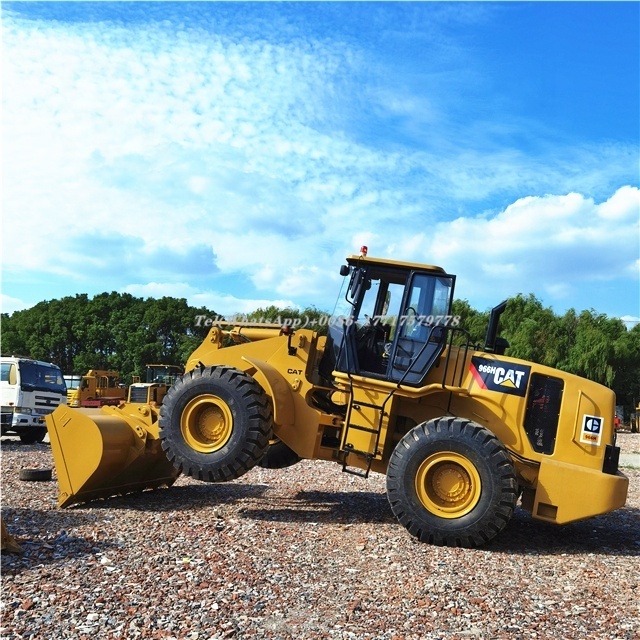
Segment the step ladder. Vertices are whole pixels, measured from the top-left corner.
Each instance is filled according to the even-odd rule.
[[[396,389],[391,390],[380,403],[368,401],[367,392],[377,394],[374,390],[361,387],[354,388],[350,378],[350,397],[345,418],[345,428],[340,449],[338,453],[338,458],[342,463],[342,471],[359,477],[368,478],[373,460],[382,458],[382,451],[378,451],[381,435],[389,425],[389,413],[386,408]],[[354,458],[349,456],[355,456],[364,460],[366,465],[364,470],[349,463]]]

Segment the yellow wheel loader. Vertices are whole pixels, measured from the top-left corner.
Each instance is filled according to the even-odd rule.
[[[141,382],[139,376],[133,376],[132,383],[129,388],[128,398],[128,402],[140,404],[161,404],[168,390],[182,375],[183,371],[182,367],[176,365],[158,364],[146,365],[146,382]]]
[[[60,507],[120,493],[171,484],[181,472],[208,483],[237,479],[255,466],[286,467],[304,458],[338,463],[345,472],[367,477],[371,471],[386,474],[390,509],[413,536],[432,544],[473,547],[490,541],[507,525],[519,497],[535,518],[561,525],[623,507],[629,482],[618,470],[619,449],[614,442],[615,396],[608,388],[564,372],[505,356],[506,342],[497,336],[498,321],[506,302],[493,309],[484,346],[474,345],[451,311],[455,278],[439,267],[373,258],[362,255],[350,256],[341,270],[344,291],[337,314],[329,320],[326,337],[308,328],[269,326],[237,326],[229,330],[214,326],[186,363],[185,374],[169,388],[160,406],[147,400],[106,408],[94,419],[63,406],[46,419],[60,486]]]
[[[121,401],[125,399],[126,391],[124,385],[120,385],[120,377],[118,371],[90,370],[82,378],[79,387],[74,389],[68,389],[67,394],[67,404],[71,407],[100,407],[106,405],[116,405]]]

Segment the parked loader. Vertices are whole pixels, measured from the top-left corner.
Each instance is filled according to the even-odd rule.
[[[120,384],[120,377],[117,371],[94,370],[92,369],[82,376],[80,384],[76,389],[67,389],[67,404],[71,407],[90,407],[97,408],[107,405],[117,405],[121,401],[125,399],[126,394],[126,390],[125,386]]]
[[[142,383],[139,376],[133,376],[133,381],[129,388],[128,400],[130,403],[143,404],[153,404],[160,405],[169,388],[177,381],[179,380],[183,373],[182,367],[176,365],[158,364],[150,364],[146,366],[146,381]]]
[[[131,401],[118,407],[104,407],[95,419],[63,406],[46,419],[60,486],[60,507],[115,494],[172,484],[180,472],[209,483],[237,479],[255,466],[285,467],[305,458],[337,462],[345,472],[366,477],[372,472],[386,474],[388,499],[394,516],[418,539],[440,545],[478,547],[495,537],[507,525],[519,498],[535,518],[560,525],[608,512],[625,505],[629,480],[618,471],[619,450],[614,441],[615,396],[608,388],[565,372],[505,356],[506,342],[497,337],[498,320],[507,303],[493,309],[484,347],[473,345],[466,331],[451,314],[455,277],[439,267],[367,257],[364,253],[348,257],[341,270],[346,288],[342,316],[331,318],[326,337],[308,328],[263,326],[213,327],[186,363],[185,373],[167,392],[161,404]]]

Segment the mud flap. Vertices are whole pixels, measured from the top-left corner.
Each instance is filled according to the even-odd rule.
[[[60,407],[46,417],[46,422],[60,489],[57,506],[63,507],[120,494],[173,485],[179,473],[168,460],[161,446],[154,409],[148,405],[126,404],[121,407],[106,406],[94,415],[66,407]]]

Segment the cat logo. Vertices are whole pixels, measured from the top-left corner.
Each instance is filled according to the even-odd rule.
[[[526,394],[530,371],[530,367],[525,365],[519,365],[498,360],[479,357],[476,356],[471,359],[470,370],[475,380],[481,388],[513,395],[524,397]]]
[[[593,416],[584,414],[583,416],[580,440],[581,443],[599,445],[601,440],[604,421],[602,417]]]

